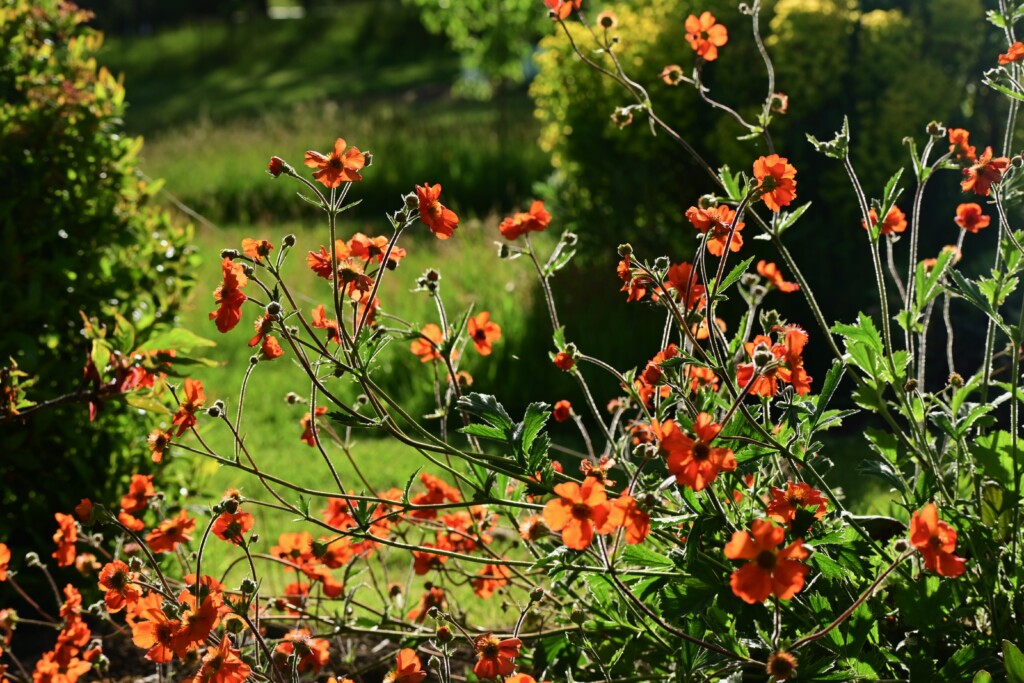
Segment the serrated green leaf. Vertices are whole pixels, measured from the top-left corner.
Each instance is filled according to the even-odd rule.
[[[727,290],[730,286],[740,279],[754,259],[754,257],[750,257],[733,268],[723,279],[721,283],[715,292],[716,294],[720,294]]]
[[[807,202],[791,212],[784,212],[780,213],[776,229],[776,234],[780,235],[786,230],[793,226],[811,206],[813,202]]]
[[[675,565],[671,559],[652,550],[642,545],[629,545],[620,555],[623,561],[628,564],[652,568],[673,568]]]
[[[810,424],[813,432],[842,379],[846,369],[845,365],[835,360],[826,375],[818,395],[816,399],[815,408]]]
[[[480,418],[495,426],[499,427],[504,430],[511,430],[514,424],[504,407],[500,404],[494,396],[474,392],[460,397],[457,405],[462,410],[469,414]]]
[[[178,327],[157,335],[151,338],[137,350],[143,352],[162,350],[173,350],[179,353],[188,353],[196,348],[217,346],[215,341],[197,335],[187,329]]]

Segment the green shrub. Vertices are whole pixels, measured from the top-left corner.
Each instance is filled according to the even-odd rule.
[[[23,371],[37,378],[28,398],[40,402],[84,389],[83,372],[91,345],[82,333],[83,315],[111,322],[120,315],[117,344],[139,344],[163,326],[172,325],[178,308],[191,285],[191,228],[174,225],[166,213],[152,204],[156,186],[141,179],[135,165],[142,141],[124,136],[124,88],[94,57],[103,37],[83,25],[87,14],[56,0],[18,0],[0,9],[0,40],[3,68],[0,72],[0,185],[8,190],[0,197],[0,294],[7,323],[0,330],[0,359],[13,358]],[[146,424],[137,411],[105,406],[92,424],[85,404],[37,412],[21,421],[0,425],[0,535],[16,548],[54,533],[53,509],[69,509],[84,495],[103,501],[114,495],[130,472],[147,468]]]

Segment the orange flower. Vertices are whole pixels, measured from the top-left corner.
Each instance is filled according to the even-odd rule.
[[[913,514],[910,525],[910,540],[912,545],[918,549],[923,557],[926,569],[947,577],[954,578],[964,573],[966,560],[953,554],[956,547],[957,532],[951,525],[939,519],[936,506],[930,503]]]
[[[268,167],[267,172],[275,178],[277,178],[284,172],[287,165],[281,157],[273,156],[268,163]]]
[[[581,6],[582,0],[545,0],[545,4],[549,7],[553,18],[557,20],[564,20],[569,17],[571,13],[574,9],[578,11]]]
[[[713,255],[720,257],[724,253],[736,212],[726,205],[704,209],[692,205],[685,214],[695,229],[706,235],[707,250]],[[738,222],[728,249],[732,252],[738,252],[743,244],[743,237],[739,234],[745,226],[745,222]]]
[[[297,629],[288,633],[275,649],[275,655],[281,655],[286,659],[294,654],[298,659],[298,672],[312,671],[317,672],[329,662],[329,642],[324,639],[311,637],[309,631],[305,629]]]
[[[427,584],[427,590],[421,598],[419,605],[410,611],[407,616],[408,619],[417,623],[422,623],[425,619],[431,607],[435,607],[440,610],[446,610],[448,605],[444,590],[440,587]]]
[[[420,332],[420,337],[411,342],[410,348],[413,353],[418,356],[423,363],[441,359],[439,348],[444,341],[444,335],[439,326],[433,323],[429,323],[424,326]]]
[[[798,512],[805,507],[817,506],[813,513],[816,519],[822,519],[827,511],[827,502],[822,493],[804,482],[794,483],[789,481],[785,491],[773,486],[770,490],[771,500],[768,504],[766,511],[769,517],[791,526]]]
[[[320,305],[312,310],[312,327],[320,329],[324,329],[328,330],[327,341],[333,341],[338,344],[341,343],[339,326],[337,321],[333,319],[328,319],[323,305]]]
[[[105,591],[104,599],[108,612],[112,614],[122,610],[126,607],[132,607],[138,602],[141,596],[139,590],[133,582],[138,578],[137,574],[130,571],[128,565],[119,560],[113,560],[105,565],[101,570],[98,579],[98,584],[101,590]]]
[[[521,639],[515,638],[501,640],[492,634],[486,634],[476,638],[475,645],[478,661],[473,670],[474,674],[481,679],[494,679],[500,676],[504,677],[513,673],[515,669],[514,659],[519,656],[522,643]]]
[[[172,424],[180,426],[176,436],[180,436],[186,431],[197,423],[195,412],[202,406],[206,399],[204,389],[201,381],[185,378],[184,383],[185,400],[181,402],[177,411],[172,419]]]
[[[508,240],[514,240],[530,231],[543,232],[549,226],[551,219],[550,213],[546,211],[542,202],[538,200],[532,203],[528,212],[520,212],[504,219],[499,226],[500,233]]]
[[[1012,44],[1006,53],[1000,54],[998,57],[998,63],[1001,65],[1006,65],[1024,60],[1024,43],[1018,41]]]
[[[750,604],[764,602],[771,594],[782,600],[789,600],[802,589],[809,567],[797,561],[807,557],[808,553],[799,539],[780,551],[776,548],[784,541],[785,531],[768,520],[762,519],[753,521],[751,532],[736,531],[724,550],[726,557],[732,560],[748,560],[746,564],[732,574],[730,583],[734,594]]]
[[[611,503],[607,520],[607,526],[611,528],[623,528],[625,532],[625,537],[627,544],[638,544],[644,542],[650,531],[650,518],[647,512],[641,509],[634,498],[628,495],[623,495]]]
[[[553,360],[554,364],[560,369],[564,371],[571,370],[575,365],[575,361],[571,355],[565,351],[560,351],[554,356]]]
[[[164,455],[171,444],[173,435],[170,431],[166,431],[159,429],[155,429],[147,436],[147,443],[154,463],[158,463],[162,461]]]
[[[11,553],[9,548],[5,543],[0,543],[0,581],[7,581],[7,574],[11,557]]]
[[[159,524],[157,528],[150,532],[145,539],[151,550],[155,553],[173,552],[179,543],[188,543],[191,539],[190,535],[195,529],[197,520],[188,517],[187,513],[183,508],[176,518],[167,520]]]
[[[561,531],[564,544],[568,547],[577,550],[582,550],[588,547],[592,541],[596,530],[604,525],[609,513],[609,507],[603,483],[588,476],[581,485],[571,481],[554,486],[554,493],[559,497],[548,502],[543,511],[544,519],[549,528],[555,531]]]
[[[469,319],[467,327],[468,333],[473,342],[478,353],[483,356],[491,355],[492,351],[492,343],[501,339],[501,330],[500,326],[490,320],[490,313],[485,311]]]
[[[88,523],[92,515],[94,505],[89,498],[83,498],[80,502],[74,509],[75,514],[81,523],[86,524]]]
[[[91,663],[78,657],[78,648],[59,646],[53,650],[46,652],[37,663],[33,673],[33,683],[74,683],[91,669]],[[6,668],[0,668],[0,674]],[[5,676],[4,681],[8,680]]]
[[[55,513],[55,518],[58,524],[58,529],[52,537],[57,547],[52,556],[60,567],[70,566],[74,564],[76,554],[77,528],[74,516],[62,513]]]
[[[440,203],[439,198],[442,189],[440,184],[431,185],[425,184],[421,186],[417,185],[415,189],[419,205],[419,212],[421,220],[425,223],[438,239],[447,239],[451,237],[459,223],[459,218],[455,213]]]
[[[718,48],[725,45],[728,41],[728,35],[726,27],[716,23],[716,19],[709,11],[705,11],[699,16],[691,15],[685,20],[686,39],[692,48],[696,51],[697,55],[707,61],[715,61],[718,56]]]
[[[799,284],[785,281],[781,272],[778,268],[775,263],[760,260],[757,265],[757,270],[758,274],[765,278],[769,287],[773,287],[784,293],[791,293],[799,290]]]
[[[316,437],[313,432],[313,418],[311,413],[306,413],[300,421],[303,431],[300,437],[301,440],[311,447],[316,447]],[[318,406],[315,410],[316,416],[320,416],[329,412],[326,406]]]
[[[226,512],[221,513],[215,521],[211,530],[213,534],[219,538],[233,543],[237,545],[242,543],[243,537],[254,525],[254,519],[252,515],[246,512],[239,511],[234,513]]]
[[[346,150],[347,145],[344,139],[338,138],[334,144],[333,152],[328,156],[315,151],[306,151],[304,161],[306,167],[319,169],[312,174],[314,178],[328,188],[336,188],[344,182],[351,182],[362,181],[362,176],[357,172],[365,166],[366,158],[355,146]]]
[[[681,301],[686,298],[686,308],[690,310],[703,306],[706,290],[704,286],[696,280],[692,263],[684,262],[670,266],[666,278],[670,287],[677,292],[677,300]]]
[[[571,403],[567,400],[559,400],[554,406],[552,413],[556,422],[564,422],[570,419],[572,415],[572,408]]]
[[[261,353],[266,360],[272,360],[282,356],[284,352],[276,338],[268,335],[263,340],[261,347]]]
[[[810,391],[811,377],[807,375],[803,367],[802,352],[808,340],[808,335],[803,329],[796,325],[790,324],[783,331],[783,343],[773,348],[773,353],[783,359],[783,364],[778,370],[778,375],[780,379],[791,384],[799,395],[807,395]]]
[[[973,166],[963,170],[965,178],[961,183],[962,190],[966,192],[973,191],[976,195],[989,196],[992,183],[999,181],[1009,165],[1009,161],[1007,157],[992,158],[993,153],[991,147],[986,147],[985,151]]]
[[[135,514],[142,511],[147,507],[148,501],[156,495],[156,491],[152,483],[153,475],[147,475],[133,474],[131,479],[128,493],[123,496],[120,500],[120,506],[123,511],[131,514]]]
[[[220,332],[225,333],[234,328],[241,319],[241,307],[248,297],[240,290],[248,284],[248,278],[241,263],[236,263],[225,257],[222,261],[222,268],[223,278],[222,283],[214,292],[214,297],[218,306],[217,310],[209,314],[209,320],[216,320],[216,326]]]
[[[956,213],[955,222],[958,226],[971,233],[976,233],[980,230],[989,226],[992,219],[983,213],[981,206],[976,203],[964,203],[957,206]]]
[[[159,598],[153,604],[145,606],[140,615],[140,619],[132,625],[133,641],[138,647],[148,650],[145,657],[156,663],[167,663],[171,661],[176,653],[180,656],[184,656],[184,651],[179,644],[177,635],[181,625],[179,621],[169,619],[161,608]]]
[[[681,433],[670,443],[667,464],[668,471],[675,476],[678,483],[699,491],[715,480],[721,471],[733,471],[737,465],[732,449],[710,446],[721,430],[721,426],[713,422],[710,414],[701,412],[696,419],[692,428],[697,437],[696,441]]]
[[[145,523],[140,519],[122,510],[118,514],[117,519],[122,525],[128,529],[136,532],[141,531],[145,528]]]
[[[678,86],[684,79],[684,73],[681,67],[674,64],[665,66],[659,75],[665,84],[672,86]]]
[[[907,229],[907,221],[904,212],[894,205],[890,209],[883,223],[879,234],[884,235],[896,233],[901,233]],[[869,218],[872,226],[876,225],[878,221],[877,211],[873,208],[869,210]],[[867,230],[867,226],[862,220],[862,227]]]
[[[421,660],[412,648],[404,648],[397,653],[396,662],[396,668],[387,674],[382,683],[420,683],[427,677],[427,673],[423,669]]]
[[[230,637],[224,635],[218,647],[208,646],[207,653],[203,658],[201,665],[191,683],[244,683],[249,677],[252,669],[240,657],[240,651],[231,647]]]
[[[219,621],[219,608],[222,604],[223,600],[219,592],[207,595],[198,603],[190,589],[186,588],[179,595],[180,606],[185,608],[181,614],[181,625],[175,635],[176,646],[182,651],[190,651],[195,649],[205,641]],[[211,577],[204,577],[205,581]]]
[[[508,567],[504,565],[492,564],[487,564],[477,575],[472,582],[474,592],[479,598],[487,599],[491,597],[496,590],[508,584],[511,573]]]
[[[313,562],[314,558],[312,550],[313,539],[310,532],[285,532],[280,534],[277,545],[271,547],[269,554],[295,564],[300,565]],[[289,566],[287,570],[293,570]]]
[[[950,143],[949,151],[957,161],[974,163],[976,160],[976,147],[969,145],[969,131],[959,128],[952,128],[948,130]]]
[[[327,247],[321,245],[318,252],[310,251],[307,255],[307,265],[315,274],[324,279],[330,281],[333,279],[334,271],[334,267],[331,260],[331,254]],[[340,239],[335,241],[335,252],[336,260],[340,260],[348,257],[350,253],[347,243]]]
[[[759,182],[758,188],[760,196],[771,211],[778,212],[783,207],[789,205],[796,197],[795,167],[788,163],[788,159],[775,154],[757,158],[753,166],[753,173]]]
[[[263,258],[268,257],[270,253],[274,248],[272,244],[266,240],[256,240],[249,238],[244,238],[241,243],[242,249],[245,254],[257,262],[261,262]]]

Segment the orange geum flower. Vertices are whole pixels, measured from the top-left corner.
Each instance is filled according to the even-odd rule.
[[[815,507],[813,514],[816,519],[822,519],[827,511],[827,502],[820,491],[803,482],[794,483],[789,481],[784,491],[774,486],[770,488],[771,499],[768,504],[766,511],[769,517],[791,526],[798,512],[807,507]]]
[[[556,422],[564,422],[568,420],[572,417],[572,407],[570,401],[562,399],[555,403],[552,413]]]
[[[702,307],[705,299],[706,290],[705,286],[699,283],[694,275],[694,269],[691,263],[687,262],[671,265],[668,270],[666,278],[670,287],[677,292],[677,300],[681,301],[685,298],[685,303],[687,310]]]
[[[309,631],[305,629],[296,629],[288,633],[275,649],[275,655],[283,655],[286,659],[294,654],[298,659],[298,672],[312,671],[317,672],[329,662],[329,642],[324,639],[311,637]]]
[[[431,185],[425,184],[421,186],[417,185],[415,189],[418,201],[420,218],[438,238],[444,240],[450,238],[459,224],[459,218],[455,213],[440,203],[439,199],[442,188],[440,184]]]
[[[530,231],[537,232],[543,232],[549,226],[551,219],[550,213],[544,207],[543,202],[536,200],[531,205],[528,212],[519,212],[510,217],[505,218],[499,226],[500,233],[507,239],[514,240]]]
[[[226,635],[221,638],[219,646],[215,647],[211,646],[207,648],[207,653],[203,658],[199,669],[189,683],[244,683],[249,677],[251,673],[251,668],[240,656],[240,651],[232,647],[230,638]]]
[[[952,128],[948,130],[950,144],[949,151],[960,163],[968,162],[972,165],[976,160],[976,147],[969,145],[969,131],[959,128]]]
[[[555,531],[561,531],[564,544],[571,549],[583,550],[591,544],[596,530],[604,525],[609,513],[609,507],[603,483],[594,478],[587,477],[582,485],[572,482],[561,483],[554,487],[554,493],[559,497],[547,502],[543,512],[543,517],[548,527]]]
[[[433,323],[428,323],[422,329],[419,334],[420,336],[412,341],[410,347],[411,351],[420,358],[422,363],[441,359],[439,348],[444,341],[444,335],[439,326]]]
[[[299,439],[311,447],[316,447],[317,442],[313,430],[314,422],[312,413],[307,413],[300,419],[300,424],[303,428],[303,431]],[[317,417],[326,414],[329,410],[324,406],[319,406],[314,410]]]
[[[699,17],[695,15],[689,15],[685,21],[686,39],[697,55],[707,61],[715,61],[718,56],[718,48],[724,46],[728,41],[728,33],[726,27],[716,23],[715,17],[708,11],[704,11]]]
[[[965,178],[961,183],[962,191],[967,192],[973,191],[976,195],[989,196],[992,184],[998,182],[1009,165],[1009,159],[1005,157],[992,158],[993,152],[991,147],[986,147],[985,151],[973,166],[962,170]]]
[[[697,417],[692,428],[698,439],[693,439],[680,432],[674,443],[670,445],[667,466],[668,471],[676,477],[676,482],[699,492],[714,480],[721,471],[733,471],[737,465],[732,449],[711,446],[712,441],[716,438],[721,430],[721,426],[713,422],[711,415],[702,412]]]
[[[522,642],[519,638],[513,638],[502,640],[492,634],[485,634],[476,638],[475,647],[478,659],[473,671],[476,676],[482,679],[494,679],[512,674],[515,669],[515,659],[519,656]]]
[[[161,522],[156,529],[152,530],[145,538],[146,542],[154,553],[165,553],[174,551],[179,543],[188,543],[191,539],[190,535],[196,528],[196,519],[188,517],[187,513],[184,509],[179,511],[178,517]]]
[[[782,344],[773,347],[773,354],[783,359],[783,364],[777,370],[778,377],[783,381],[790,383],[799,395],[803,396],[810,392],[810,383],[812,379],[806,372],[803,367],[802,353],[808,340],[808,333],[796,325],[791,324],[784,327]]]
[[[9,548],[5,543],[0,543],[0,581],[6,581],[9,568],[9,564],[11,559],[11,553]]]
[[[134,583],[138,575],[130,570],[127,564],[119,560],[114,560],[104,565],[101,570],[98,579],[99,588],[105,592],[104,599],[108,612],[112,614],[122,610],[127,606],[131,607],[137,603],[141,596],[139,590]]]
[[[756,266],[758,274],[765,278],[769,287],[773,287],[784,293],[791,293],[799,290],[799,284],[786,281],[775,263],[760,260]]]
[[[753,173],[759,183],[757,188],[760,196],[771,211],[778,212],[783,207],[788,205],[796,198],[796,183],[795,176],[797,172],[794,166],[788,163],[788,159],[777,154],[766,155],[755,160],[753,167]]]
[[[999,54],[998,59],[998,63],[1003,66],[1013,63],[1019,62],[1024,59],[1024,43],[1017,41],[1010,46],[1006,53]]]
[[[215,301],[218,305],[217,310],[209,314],[209,320],[216,320],[216,326],[220,332],[225,333],[234,328],[241,319],[241,307],[248,297],[240,290],[248,284],[248,278],[241,263],[236,263],[225,257],[222,261],[222,271],[223,277],[221,285],[216,288],[214,292]]]
[[[983,213],[982,207],[976,203],[961,203],[956,210],[956,216],[954,220],[957,225],[968,232],[972,233],[976,233],[980,230],[989,226],[992,219]]]
[[[312,150],[305,153],[304,162],[307,167],[319,169],[313,173],[313,178],[328,188],[337,188],[344,182],[351,182],[362,181],[362,176],[358,173],[365,165],[367,156],[354,146],[346,150],[347,144],[343,138],[337,138],[330,156]]]
[[[156,495],[156,491],[152,483],[153,475],[147,475],[133,474],[131,479],[128,493],[123,496],[120,500],[121,509],[125,512],[132,514],[145,510],[149,500]]]
[[[422,596],[418,605],[407,614],[408,619],[417,623],[422,623],[426,618],[430,608],[434,607],[440,610],[445,610],[448,606],[446,595],[443,588],[432,585],[428,583],[426,592]]]
[[[732,560],[748,560],[746,564],[732,574],[730,583],[734,594],[750,604],[761,603],[771,595],[783,600],[790,600],[803,588],[805,575],[809,572],[809,567],[797,561],[809,556],[799,539],[779,551],[778,546],[784,542],[785,531],[767,519],[753,521],[751,532],[736,531],[724,550],[726,557]]]
[[[198,409],[202,406],[206,399],[203,385],[201,381],[185,378],[184,383],[185,400],[181,402],[177,411],[172,419],[172,424],[180,426],[176,436],[180,436],[187,430],[195,425],[197,421],[195,414]]]
[[[492,344],[501,338],[501,329],[499,325],[490,320],[490,316],[489,312],[484,311],[475,316],[471,317],[468,321],[467,328],[468,333],[474,344],[475,348],[480,355],[485,356],[492,354]]]
[[[211,530],[214,535],[221,539],[237,544],[241,544],[244,536],[254,525],[254,518],[250,513],[238,511],[236,512],[224,512],[220,514],[214,523]]]
[[[626,542],[631,545],[642,543],[650,533],[650,518],[648,513],[639,507],[636,500],[632,496],[623,495],[613,501],[610,506],[606,524],[609,529],[624,528]]]
[[[121,510],[117,516],[118,522],[126,528],[130,530],[138,532],[143,530],[146,526],[144,522],[131,514]]]
[[[75,514],[80,522],[87,525],[91,518],[94,507],[92,501],[88,498],[83,498],[80,502],[74,509]]]
[[[244,238],[241,242],[243,253],[257,262],[261,262],[263,258],[268,257],[270,253],[274,248],[272,244],[266,240],[256,240],[249,238]]]
[[[880,235],[896,234],[904,232],[907,227],[906,215],[897,206],[893,205],[887,214],[880,230]],[[873,208],[869,210],[869,218],[872,226],[876,225],[878,221],[877,211]],[[863,229],[867,229],[867,224],[861,221]]]
[[[383,683],[421,683],[427,676],[427,672],[423,670],[422,662],[413,649],[409,648],[404,648],[398,652],[396,659],[396,668],[388,673],[383,680]]]
[[[495,591],[507,585],[512,573],[507,566],[498,564],[487,564],[477,575],[472,582],[474,592],[479,598],[487,599],[491,597]]]
[[[60,567],[64,567],[73,565],[76,557],[77,527],[74,516],[58,512],[54,514],[59,528],[52,537],[57,547],[52,556]]]
[[[312,562],[314,558],[312,550],[313,538],[309,532],[304,531],[300,532],[285,532],[280,534],[277,545],[271,547],[269,554],[295,564],[300,565]],[[290,566],[286,570],[293,570]]]
[[[574,9],[578,11],[581,6],[582,0],[545,0],[545,3],[548,7],[552,15],[552,18],[558,20],[566,20]]]
[[[331,256],[330,252],[326,246],[321,245],[318,252],[310,251],[307,255],[307,266],[316,274],[320,277],[329,281],[333,279],[334,275],[334,264],[332,264]],[[349,256],[350,252],[348,244],[344,241],[339,239],[335,241],[335,254],[336,260],[340,260]]]
[[[341,342],[339,326],[337,320],[327,318],[325,310],[322,304],[313,309],[311,325],[315,328],[328,330],[327,340],[340,344]]]
[[[151,454],[152,461],[155,463],[160,463],[164,455],[171,444],[174,435],[169,431],[162,430],[158,428],[150,432],[147,438],[147,444]]]
[[[957,531],[949,524],[939,519],[936,505],[929,503],[913,514],[910,525],[910,543],[919,550],[924,560],[925,568],[946,577],[955,578],[964,573],[966,560],[954,554],[957,538]]]
[[[162,611],[159,600],[154,605],[145,607],[139,615],[140,619],[132,625],[133,641],[136,646],[148,650],[145,657],[156,663],[169,663],[175,654],[184,655],[184,651],[179,644],[177,636],[181,625],[178,620],[172,620]]]
[[[704,209],[692,205],[685,213],[686,217],[696,229],[706,236],[706,243],[708,251],[715,256],[722,256],[728,242],[730,252],[738,252],[743,244],[743,239],[740,233],[745,227],[745,222],[737,222],[730,242],[729,237],[737,213],[726,205]]]

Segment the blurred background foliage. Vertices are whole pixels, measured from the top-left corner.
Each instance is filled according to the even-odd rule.
[[[553,232],[571,228],[581,235],[581,261],[556,278],[555,289],[571,340],[619,367],[637,366],[658,351],[662,316],[651,306],[625,303],[614,273],[614,245],[629,241],[644,255],[688,259],[695,244],[683,210],[713,187],[708,179],[665,135],[652,136],[643,117],[621,130],[609,118],[626,94],[579,62],[540,0],[235,0],[222,2],[83,0],[108,40],[71,41],[79,31],[53,1],[17,0],[3,9],[3,188],[3,297],[18,325],[0,330],[0,357],[16,356],[25,370],[51,378],[36,392],[77,385],[85,355],[77,311],[121,311],[142,323],[175,320],[205,336],[215,336],[207,315],[218,278],[218,251],[248,236],[278,241],[287,231],[298,234],[300,247],[312,249],[325,241],[316,210],[294,197],[295,187],[265,175],[266,160],[275,153],[298,165],[305,149],[327,150],[338,135],[376,155],[343,231],[383,234],[382,211],[393,211],[416,182],[441,182],[446,201],[465,218],[463,238],[442,246],[422,233],[407,244],[411,254],[384,294],[384,308],[420,324],[433,320],[429,302],[406,294],[423,268],[440,265],[451,304],[491,311],[506,333],[494,356],[471,365],[481,391],[496,391],[513,412],[533,400],[583,399],[568,378],[543,361],[551,345],[547,317],[523,260],[495,265],[499,218],[542,196],[555,216]],[[1002,49],[1000,33],[984,21],[984,0],[765,0],[760,27],[776,67],[776,89],[789,95],[789,112],[771,123],[775,146],[799,168],[800,199],[815,197],[815,206],[786,237],[831,319],[850,320],[868,293],[870,261],[848,183],[837,164],[814,154],[804,134],[828,138],[848,113],[853,131],[852,159],[871,195],[908,159],[904,135],[922,141],[929,120],[971,129],[974,145],[999,144],[1004,105],[976,82]],[[760,140],[738,141],[743,128],[700,102],[690,87],[671,88],[658,78],[663,66],[679,63],[688,74],[695,58],[684,39],[683,20],[691,13],[709,9],[730,29],[730,41],[703,73],[711,95],[753,119],[767,94],[763,66],[736,0],[584,0],[588,22],[603,8],[618,14],[619,51],[630,74],[649,90],[656,110],[714,164],[745,171],[764,149]],[[3,450],[42,468],[88,479],[98,498],[117,485],[105,468],[144,464],[146,421],[110,410],[99,425],[88,425],[82,413],[39,416],[27,430],[0,430]],[[297,420],[278,400],[294,387],[295,369],[283,362],[260,369],[261,399],[247,408],[254,434],[283,466],[302,452]],[[933,179],[922,232],[921,256],[926,258],[957,238],[952,216],[960,197],[955,173]],[[430,412],[432,377],[397,343],[386,373],[392,387],[416,414]],[[241,334],[220,338],[210,356],[228,366],[200,372],[211,397],[235,397],[249,353]],[[36,497],[4,459],[4,528],[20,513],[5,502]],[[978,272],[989,262],[995,233],[969,239],[966,270]],[[767,302],[807,326],[809,311],[798,294]],[[820,378],[830,359],[812,329],[808,370]],[[768,245],[748,239],[745,254],[777,260]],[[839,459],[860,447],[854,440],[829,444]],[[188,251],[188,220],[197,222],[194,244],[202,264]],[[613,384],[598,382],[599,401],[616,393]],[[958,334],[980,336],[967,315]],[[580,25],[570,23],[588,51],[594,47]],[[193,277],[202,281],[195,298],[184,301]],[[37,453],[52,453],[62,466],[44,465]],[[296,427],[295,441],[280,442],[288,424]],[[310,308],[321,296],[308,281]],[[299,279],[304,267],[298,258],[289,266]],[[67,498],[88,487],[60,487]],[[53,533],[48,517],[35,535]],[[905,260],[906,242],[896,245],[898,259]]]
[[[4,67],[0,72],[0,291],[5,323],[0,326],[0,365],[13,358],[22,370],[39,379],[28,398],[41,402],[82,389],[89,344],[82,334],[83,314],[113,328],[116,314],[131,322],[138,345],[159,328],[174,325],[192,286],[195,261],[191,226],[174,220],[154,198],[158,187],[141,177],[137,166],[141,140],[127,135],[124,128],[125,92],[122,82],[95,61],[103,37],[83,25],[80,12],[48,0],[15,0],[0,7],[0,47]],[[67,511],[86,495],[109,500],[118,495],[131,472],[148,470],[147,432],[150,421],[126,406],[107,406],[92,423],[85,403],[37,413],[22,423],[0,424],[0,535],[14,547],[47,548],[54,529],[53,511]]]

